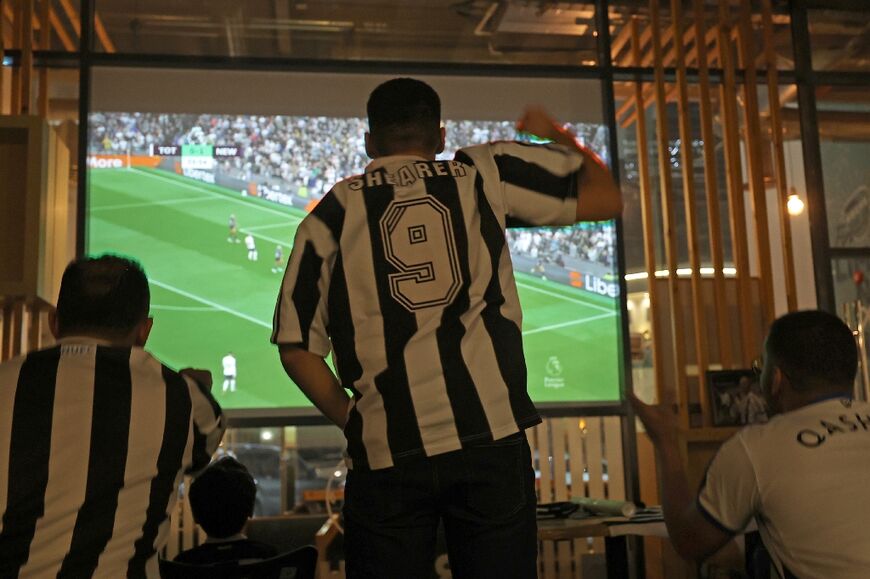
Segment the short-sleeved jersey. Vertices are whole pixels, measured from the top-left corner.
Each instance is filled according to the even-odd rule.
[[[225,427],[222,411],[206,387],[167,368],[140,347],[112,347],[91,338],[70,337],[54,347],[30,353],[0,365],[0,577],[38,578],[45,577],[159,577],[158,554],[170,537],[170,515],[174,509],[182,476],[205,468],[219,443]]]
[[[562,146],[497,142],[459,150],[452,161],[431,161],[411,156],[382,157],[370,163],[364,174],[339,182],[299,225],[276,308],[272,341],[278,344],[296,344],[325,358],[331,350],[341,384],[354,395],[345,430],[349,463],[383,469],[414,455],[430,456],[455,450],[476,442],[499,439],[541,421],[526,391],[526,373],[521,334],[521,311],[505,234],[506,224],[553,225],[572,224],[576,217],[578,181],[583,162],[582,155]]]
[[[254,237],[250,234],[248,234],[245,238],[245,243],[248,250],[254,250],[255,248],[255,241]]]
[[[283,258],[283,251],[281,247],[276,247],[274,255],[274,259],[277,261],[281,261]]]
[[[712,461],[698,497],[699,508],[713,524],[729,533],[741,532],[754,517],[780,577],[808,579],[857,579],[867,577],[870,566],[870,533],[866,530],[870,516],[870,460],[870,404],[844,399],[828,399],[776,417],[766,424],[747,427],[726,442]]]
[[[228,221],[228,225],[230,229],[235,229],[237,225],[236,219],[234,216],[230,216],[229,220]]]
[[[236,376],[236,359],[232,354],[228,354],[222,358],[223,372],[225,376]]]

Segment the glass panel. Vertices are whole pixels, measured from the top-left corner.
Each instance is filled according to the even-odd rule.
[[[346,442],[341,431],[333,426],[306,427],[286,428],[288,435],[288,479],[291,486],[287,503],[288,509],[298,513],[321,513],[330,510],[334,512],[340,511],[347,469],[342,458]]]
[[[280,428],[250,428],[248,429],[232,429],[228,431],[215,457],[228,455],[234,457],[246,467],[255,480],[257,489],[254,512],[255,516],[279,515],[284,509],[286,493],[282,489],[282,470],[286,464],[286,457],[283,446],[283,439]]]
[[[870,4],[855,2],[855,10],[810,10],[808,14],[812,55],[812,65],[815,70],[840,71],[870,71],[870,43],[868,35],[867,23],[870,16]]]
[[[837,314],[843,316],[845,305],[857,301],[863,302],[865,308],[870,307],[870,250],[866,257],[832,259],[832,270]]]
[[[822,162],[830,244],[834,247],[870,247],[870,165],[866,162],[870,155],[870,97],[865,87],[834,87],[826,86],[817,88],[817,103]]]
[[[617,67],[654,66],[650,26],[651,20],[650,3],[646,0],[617,0],[610,3],[610,15],[613,63]],[[698,2],[703,8],[702,17],[696,18],[695,2],[684,0],[682,6],[683,51],[688,68],[697,68],[699,64],[697,45],[698,25],[704,38],[706,60],[710,68],[721,68],[718,46],[718,25],[723,22],[732,33],[731,42],[736,46],[737,30],[740,25],[740,4],[736,2]],[[750,9],[749,30],[749,53],[755,56],[755,66],[760,69],[768,68],[766,55],[764,51],[766,37],[770,39],[777,68],[783,70],[793,69],[794,64],[788,6],[787,0],[776,0],[772,2],[770,31],[765,32],[761,0],[752,0],[749,4]],[[675,53],[673,41],[671,2],[667,0],[659,0],[659,9],[663,64],[666,68],[675,66]],[[636,55],[632,39],[634,25],[637,29],[638,49]],[[741,66],[739,61],[735,61],[735,66]]]
[[[228,430],[215,457],[227,455],[233,456],[245,466],[256,481],[257,493],[254,512],[255,516],[273,516],[289,511],[315,513],[326,512],[329,508],[338,511],[343,497],[343,488],[347,470],[343,463],[344,438],[341,432],[333,426],[310,426],[306,427],[237,428]]]
[[[870,328],[870,251],[863,257],[836,259],[831,261],[836,305],[836,312],[846,322],[856,335],[856,340],[859,346],[859,363],[856,381],[856,388],[859,398],[868,399],[870,395]]]
[[[78,0],[59,2],[42,2],[34,0],[31,4],[33,8],[31,23],[31,29],[33,33],[32,49],[73,52],[79,49],[79,37],[80,21]],[[8,49],[22,49],[25,36],[19,25],[24,19],[25,2],[5,1],[0,16],[0,27],[3,31],[3,46]]]
[[[595,64],[596,46],[593,3],[490,2],[443,0],[420,2],[409,0],[347,0],[336,2],[321,0],[278,2],[270,0],[251,0],[244,2],[214,2],[206,0],[183,2],[160,0],[141,3],[130,0],[101,0],[97,3],[98,13],[105,22],[106,32],[119,52],[133,53],[276,57],[339,60],[368,60],[567,65]]]

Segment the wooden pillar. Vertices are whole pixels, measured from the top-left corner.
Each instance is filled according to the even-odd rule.
[[[678,112],[678,122],[681,144],[680,148],[682,172],[684,209],[685,215],[690,269],[691,307],[693,316],[694,340],[699,385],[698,394],[704,422],[709,421],[709,404],[704,379],[708,366],[706,315],[704,311],[704,298],[702,290],[700,250],[698,240],[698,225],[696,217],[696,211],[693,156],[692,149],[692,130],[690,120],[690,106],[684,54],[682,23],[682,0],[671,0],[671,11],[676,69],[676,81]]]
[[[719,59],[722,64],[723,74],[723,82],[720,88],[720,103],[723,122],[723,140],[725,153],[726,176],[732,243],[732,254],[736,271],[737,301],[740,330],[740,339],[741,351],[738,361],[743,367],[747,367],[758,353],[759,346],[753,326],[752,306],[744,196],[739,143],[739,134],[734,63],[731,47],[728,7],[728,0],[719,0]]]
[[[717,330],[719,361],[723,368],[733,368],[733,358],[727,300],[725,290],[721,221],[714,140],[712,106],[708,65],[708,52],[705,45],[703,50],[698,50],[699,100],[699,108],[703,146],[705,190],[706,194],[708,233],[713,274],[713,299]],[[696,44],[699,45],[706,36],[703,0],[693,0],[693,8],[695,19]]]
[[[660,178],[660,190],[661,200],[668,287],[670,306],[670,317],[675,385],[677,396],[680,424],[685,429],[689,426],[685,358],[683,347],[685,340],[684,328],[680,318],[682,311],[682,300],[676,271],[678,267],[677,242],[677,235],[672,195],[672,183],[668,141],[667,114],[664,80],[664,68],[662,60],[662,44],[658,0],[650,0],[653,57],[655,72],[655,93],[657,142]],[[649,282],[654,283],[654,279]]]
[[[656,231],[654,222],[652,192],[650,178],[650,166],[646,125],[646,112],[643,97],[643,85],[637,81],[634,85],[634,96],[637,112],[635,120],[640,189],[640,196],[644,243],[644,251],[651,313],[655,311],[660,302],[658,286],[655,282],[656,259],[655,244]],[[657,315],[651,315],[652,352],[657,398],[660,402],[664,399],[663,390],[665,386],[663,353],[667,350],[664,344],[659,344],[658,340],[663,339]],[[636,67],[641,60],[641,47],[638,22],[636,17],[632,17],[630,24],[632,57]]]

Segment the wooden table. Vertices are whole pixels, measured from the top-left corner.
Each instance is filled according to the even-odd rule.
[[[630,577],[627,535],[668,537],[663,520],[648,521],[632,523],[629,519],[618,517],[586,517],[582,518],[544,519],[538,520],[538,539],[546,541],[556,541],[571,540],[594,537],[603,537],[605,542],[605,555],[608,579],[624,579]]]

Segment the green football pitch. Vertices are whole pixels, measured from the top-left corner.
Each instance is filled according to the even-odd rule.
[[[275,247],[281,244],[287,257],[297,225],[306,213],[160,170],[132,168],[91,170],[88,206],[88,253],[110,252],[133,256],[143,264],[151,282],[154,327],[147,348],[168,365],[177,368],[188,366],[207,368],[215,374],[215,395],[225,408],[269,408],[311,406],[283,372],[274,346],[269,343],[273,310],[282,275],[273,272]],[[611,300],[562,284],[519,273],[516,280],[524,312],[524,340],[529,376],[528,386],[534,400],[539,403],[612,401],[618,398],[619,370],[617,305]],[[236,392],[222,392],[222,357],[230,351],[237,358],[238,376]],[[248,231],[256,238],[259,260],[249,261],[243,238]],[[240,243],[227,242],[229,214],[237,216]]]

